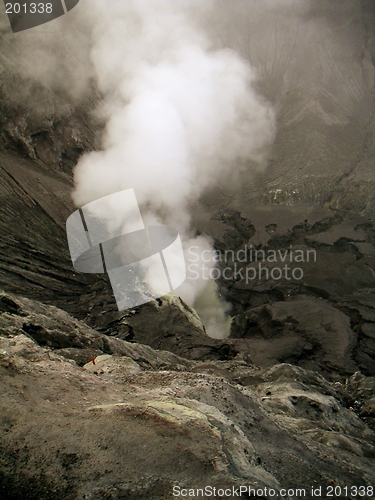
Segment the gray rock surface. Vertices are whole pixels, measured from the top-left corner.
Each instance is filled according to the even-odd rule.
[[[38,342],[19,330],[18,318],[31,319],[23,307],[33,305],[33,321],[51,330],[60,323],[64,335],[70,335],[71,342],[83,346],[95,341],[93,330],[70,318],[65,312],[30,301],[17,301],[4,295],[8,310],[1,313],[0,356],[1,388],[0,489],[2,498],[55,499],[144,498],[162,499],[171,498],[173,485],[196,487],[208,485],[219,487],[247,485],[259,488],[299,487],[371,484],[375,478],[373,466],[375,434],[355,412],[348,409],[351,385],[333,384],[314,372],[283,363],[265,371],[241,360],[230,362],[211,361],[199,362],[188,361],[163,351],[121,340],[108,341],[115,353],[93,357],[81,368],[64,348],[52,350],[40,336]],[[55,323],[48,316],[52,311]]]

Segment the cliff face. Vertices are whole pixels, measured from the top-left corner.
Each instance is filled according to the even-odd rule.
[[[241,199],[246,206],[250,202],[296,205],[303,203],[312,203],[334,208],[369,213],[373,212],[373,179],[372,175],[374,136],[374,2],[357,0],[328,2],[323,0],[315,2],[294,3],[265,9],[256,2],[238,10],[238,18],[231,29],[221,34],[222,38],[249,59],[256,68],[260,79],[259,86],[266,97],[276,106],[278,114],[278,133],[266,172],[244,183],[241,189]],[[242,203],[237,196],[238,209]]]
[[[128,312],[118,312],[106,277],[76,273],[70,264],[64,223],[74,208],[71,201],[72,169],[81,153],[99,147],[101,126],[91,114],[100,98],[92,83],[75,102],[66,93],[18,76],[15,65],[19,48],[0,21],[0,234],[0,356],[1,386],[0,493],[4,499],[83,498],[170,498],[174,482],[189,487],[249,484],[275,488],[338,485],[342,486],[374,484],[374,437],[375,311],[374,290],[375,250],[373,157],[375,153],[374,126],[375,7],[371,0],[332,1],[318,0],[312,8],[285,7],[261,11],[256,2],[244,10],[244,2],[230,3],[239,14],[232,27],[221,28],[220,19],[212,19],[213,31],[220,29],[220,42],[242,52],[259,71],[259,89],[278,111],[278,132],[266,171],[224,181],[195,207],[195,227],[213,236],[217,250],[245,251],[244,267],[255,266],[248,247],[285,253],[290,247],[316,251],[316,260],[297,264],[303,271],[303,280],[250,280],[238,274],[220,282],[220,291],[231,304],[232,336],[225,340],[209,339],[194,314],[179,298],[166,297]]]

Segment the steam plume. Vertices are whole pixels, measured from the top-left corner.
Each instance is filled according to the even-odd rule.
[[[129,188],[134,188],[146,224],[165,223],[178,229],[186,247],[193,246],[203,251],[212,249],[212,240],[203,236],[193,238],[189,207],[197,201],[207,188],[211,189],[224,178],[236,178],[236,168],[264,166],[265,150],[274,138],[274,112],[254,89],[256,75],[250,64],[233,50],[217,46],[216,27],[224,26],[235,5],[215,0],[82,0],[72,13],[54,22],[52,31],[37,28],[17,38],[12,38],[13,50],[18,51],[18,70],[22,75],[39,81],[52,89],[62,89],[79,100],[93,78],[104,99],[96,112],[106,123],[100,151],[84,154],[74,171],[75,187],[73,199],[79,207],[104,196]],[[190,279],[176,292],[185,300],[197,308],[211,336],[225,336],[227,331],[226,306],[217,297],[215,283],[199,279]],[[254,3],[241,1],[235,3],[237,11]],[[118,228],[124,221],[116,220],[110,224]]]
[[[204,250],[211,247],[210,241],[202,237],[193,241],[190,236],[190,222],[189,205],[239,161],[263,162],[265,148],[274,137],[273,111],[261,100],[252,87],[255,76],[249,64],[229,49],[216,50],[197,22],[203,10],[214,9],[216,2],[186,1],[158,0],[111,1],[97,0],[93,4],[93,18],[99,21],[93,27],[91,56],[95,71],[96,80],[104,99],[98,111],[107,123],[100,151],[83,155],[75,170],[75,188],[73,199],[78,206],[123,189],[134,188],[146,222],[165,222],[177,228],[185,240],[185,247],[193,243]],[[215,336],[225,336],[223,306],[215,296],[215,286],[211,283],[205,296],[205,306],[200,312],[209,327],[208,334]],[[190,303],[194,303],[208,283],[201,280],[189,280],[178,293]]]

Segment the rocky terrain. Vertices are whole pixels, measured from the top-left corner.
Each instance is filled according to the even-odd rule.
[[[210,486],[221,488],[244,485],[257,489],[306,488],[313,486],[353,486],[373,484],[375,477],[373,463],[375,457],[373,423],[375,378],[356,374],[344,383],[331,383],[317,373],[285,363],[262,369],[240,355],[231,361],[193,361],[137,343],[131,343],[101,334],[57,308],[3,293],[0,297],[1,311],[0,363],[1,391],[0,490],[3,498],[67,498],[98,499],[102,498],[157,499],[172,498],[173,485],[191,488]],[[269,498],[266,493],[255,498]],[[350,406],[364,403],[362,408]]]
[[[231,254],[218,263],[219,269],[229,268],[228,278],[218,280],[221,296],[230,304],[231,336],[221,340],[209,338],[197,313],[178,297],[167,296],[129,311],[118,312],[107,277],[77,273],[72,266],[66,241],[65,221],[74,209],[71,199],[72,170],[82,152],[98,148],[102,125],[92,113],[100,97],[92,82],[78,100],[72,100],[63,87],[56,89],[17,73],[20,46],[0,13],[0,404],[0,497],[6,500],[81,499],[117,498],[162,500],[173,497],[173,486],[196,488],[211,485],[219,488],[246,485],[256,488],[291,489],[306,488],[309,499],[311,487],[375,486],[375,330],[374,121],[375,8],[372,0],[318,1],[310,9],[266,14],[259,23],[256,8],[245,17],[239,8],[237,22],[221,31],[222,43],[234,46],[259,69],[261,90],[278,110],[278,131],[267,170],[232,181],[228,178],[193,207],[195,231],[212,236],[218,252],[240,255],[243,272],[259,265],[251,251],[276,252],[276,261],[261,263],[269,270],[283,266],[291,251],[314,252],[312,260],[291,263],[303,271],[302,279],[247,278],[236,272]],[[212,20],[213,28],[220,29],[220,19]],[[272,498],[260,492],[257,498]],[[291,492],[284,497],[299,498]]]

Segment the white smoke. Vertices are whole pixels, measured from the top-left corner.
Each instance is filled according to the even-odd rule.
[[[75,188],[73,195],[74,202],[80,206],[99,198],[127,188],[134,189],[146,223],[164,222],[178,229],[184,240],[185,248],[193,244],[203,250],[213,247],[207,238],[191,239],[189,205],[198,199],[207,187],[211,187],[239,161],[263,164],[265,149],[274,138],[274,116],[271,109],[252,88],[255,75],[249,64],[236,53],[228,49],[215,50],[211,41],[197,23],[203,12],[216,7],[216,1],[186,0],[110,0],[94,0],[90,5],[93,24],[91,57],[98,86],[103,95],[103,101],[98,112],[106,122],[101,151],[86,154],[80,160],[74,172]],[[197,307],[210,335],[217,337],[227,335],[226,308],[217,297],[214,283],[197,279],[188,281],[178,291],[184,300]],[[201,311],[196,301],[199,296],[204,296]]]
[[[242,169],[262,168],[265,163],[265,153],[274,136],[275,123],[273,110],[254,89],[256,74],[250,64],[235,51],[225,47],[216,32],[217,27],[229,25],[233,5],[219,0],[82,0],[72,12],[53,23],[53,28],[39,27],[11,39],[12,50],[18,53],[18,70],[21,75],[42,82],[46,87],[68,93],[79,100],[93,79],[104,98],[95,113],[106,123],[100,151],[84,154],[75,169],[73,201],[79,207],[104,196],[132,187],[142,208],[142,215],[146,224],[165,223],[179,230],[185,249],[198,246],[198,253],[212,249],[212,240],[203,236],[195,239],[191,227],[190,208],[207,189],[228,178],[238,179],[238,166]],[[228,333],[227,306],[217,297],[215,282],[190,278],[176,292],[187,302],[197,308],[210,335],[217,337]],[[249,13],[254,2],[238,0],[235,11],[243,10]],[[124,221],[111,220],[111,225],[118,228]]]

